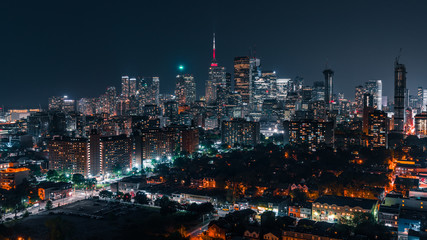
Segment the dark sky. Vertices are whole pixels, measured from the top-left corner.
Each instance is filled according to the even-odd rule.
[[[396,1],[348,0],[330,1],[326,0],[258,1],[173,1],[158,0],[154,1],[81,1],[0,1],[0,80],[0,105],[7,107],[21,107],[46,106],[48,97],[52,95],[68,95],[73,98],[100,96],[108,86],[120,87],[120,75],[160,76],[161,92],[172,93],[178,64],[185,64],[187,72],[195,74],[199,96],[204,94],[204,84],[211,58],[211,39],[213,30],[217,35],[217,60],[231,72],[233,57],[247,55],[251,46],[256,45],[256,51],[264,70],[276,70],[281,77],[303,76],[307,85],[321,79],[326,60],[335,72],[334,92],[344,92],[347,98],[354,99],[354,87],[370,79],[383,79],[384,94],[391,98],[393,93],[393,62],[400,48],[404,48],[400,61],[406,65],[408,73],[408,87],[413,95],[419,85],[427,88],[427,2],[420,0]]]

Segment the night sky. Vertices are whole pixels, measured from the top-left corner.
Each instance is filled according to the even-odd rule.
[[[232,73],[233,57],[248,55],[250,47],[256,45],[256,56],[260,58],[264,70],[276,70],[281,78],[303,76],[307,85],[322,78],[322,71],[327,63],[335,71],[334,92],[344,92],[347,98],[354,99],[354,87],[370,79],[383,79],[383,95],[393,96],[393,65],[400,48],[404,48],[400,59],[407,67],[408,87],[413,95],[419,85],[427,88],[427,1],[397,1],[318,1],[233,1],[163,1],[106,2],[109,1],[51,1],[1,1],[0,6],[0,77],[1,81],[0,104],[6,107],[27,107],[46,106],[48,97],[54,95],[67,95],[76,99],[83,97],[96,97],[103,93],[108,86],[115,86],[119,89],[121,75],[140,76],[160,76],[162,93],[173,93],[178,64],[184,64],[187,72],[195,75],[199,97],[204,94],[204,84],[211,59],[212,31],[217,33],[217,60]]]

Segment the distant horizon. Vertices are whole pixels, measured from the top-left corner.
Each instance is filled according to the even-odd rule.
[[[354,88],[371,79],[380,79],[383,83],[383,94],[391,100],[394,93],[394,61],[399,53],[399,48],[403,48],[400,60],[407,67],[408,75],[407,85],[411,95],[416,95],[417,86],[427,87],[427,33],[425,29],[427,2],[403,4],[398,0],[368,2],[331,0],[326,3],[317,1],[297,2],[214,1],[209,8],[199,2],[185,3],[171,2],[167,8],[156,2],[124,4],[92,1],[83,6],[77,3],[36,3],[30,2],[26,4],[6,3],[3,9],[8,9],[3,15],[4,20],[0,24],[3,30],[0,76],[4,85],[0,90],[0,105],[9,108],[47,106],[48,97],[66,95],[75,100],[85,97],[98,97],[110,86],[115,86],[119,92],[121,75],[138,76],[159,76],[161,93],[173,93],[178,65],[184,65],[187,73],[192,73],[196,79],[198,99],[204,94],[208,71],[212,58],[212,34],[216,33],[216,58],[219,65],[225,67],[227,72],[233,73],[233,58],[237,56],[248,56],[250,48],[256,48],[256,57],[261,59],[263,69],[276,71],[279,78],[303,77],[306,85],[323,80],[322,72],[326,64],[335,71],[334,84],[334,93],[343,92],[346,99],[354,100]],[[243,19],[248,19],[247,24],[242,23]],[[254,18],[249,17],[248,13],[253,13]]]

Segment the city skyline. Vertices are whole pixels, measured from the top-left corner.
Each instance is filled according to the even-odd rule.
[[[282,10],[285,3],[278,3],[278,8],[272,8],[265,20],[259,19],[252,24],[255,29],[270,23],[258,34],[244,26],[237,32],[231,31],[237,23],[232,16],[238,17],[243,14],[232,11],[239,8],[239,3],[216,2],[212,9],[204,9],[199,4],[176,6],[176,10],[190,8],[194,16],[182,16],[167,8],[164,13],[161,7],[155,3],[140,5],[123,5],[116,9],[114,4],[101,4],[100,10],[94,10],[95,4],[81,10],[78,5],[64,6],[51,5],[45,6],[10,6],[10,11],[3,16],[14,24],[14,28],[3,26],[8,30],[3,41],[5,47],[2,68],[4,82],[9,85],[0,92],[0,105],[7,107],[46,107],[48,96],[67,95],[74,99],[99,96],[111,85],[119,89],[121,75],[138,76],[160,76],[160,93],[172,93],[179,64],[185,65],[185,72],[194,74],[198,98],[203,95],[208,74],[206,70],[212,61],[212,32],[216,33],[216,56],[218,64],[232,73],[234,57],[249,55],[249,48],[256,46],[256,57],[261,59],[262,70],[275,70],[280,78],[304,77],[304,85],[312,85],[314,81],[321,81],[326,62],[334,72],[334,93],[343,92],[347,99],[354,99],[354,88],[372,79],[381,79],[383,83],[383,94],[390,100],[393,95],[393,63],[400,47],[404,49],[400,62],[406,65],[408,73],[408,87],[411,95],[416,95],[416,88],[423,85],[423,79],[427,78],[425,45],[427,34],[421,29],[424,16],[420,13],[427,5],[422,3],[400,6],[394,3],[381,12],[376,11],[383,7],[379,2],[369,5],[350,3],[346,6],[336,2],[324,5],[311,3],[319,8],[306,9],[304,22],[283,20],[283,14],[291,19],[298,19],[296,14],[304,8],[299,4],[289,4],[287,10]],[[155,14],[170,16],[157,23],[139,20],[132,13],[144,9],[145,19]],[[404,23],[393,17],[402,6],[410,14],[406,13]],[[322,8],[330,8],[335,14],[322,16]],[[81,19],[75,19],[71,14],[72,10],[81,13]],[[51,18],[39,14],[53,9]],[[12,14],[19,10],[24,17],[18,19]],[[167,19],[177,17],[178,21],[171,24]],[[259,10],[269,7],[260,3]],[[394,35],[394,29],[399,29],[400,35]],[[201,21],[193,22],[195,17],[200,17]],[[124,12],[122,20],[116,17]],[[27,34],[33,34],[30,42]],[[365,28],[370,20],[372,26]],[[53,18],[59,21],[47,21]],[[35,21],[28,21],[32,16]],[[141,33],[134,30],[141,28]]]

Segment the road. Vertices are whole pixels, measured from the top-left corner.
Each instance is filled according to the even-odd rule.
[[[53,205],[53,209],[54,208],[72,203],[78,201],[82,200],[91,196],[91,192],[87,192],[79,190],[76,190],[73,194],[72,196],[66,198],[54,200],[52,201]],[[46,203],[48,201],[44,201],[39,203],[39,206],[33,206],[31,207],[26,209],[29,213],[33,215],[45,211]],[[13,219],[15,215],[15,213],[8,213],[3,216],[3,220],[8,219],[8,218]],[[25,209],[24,211],[18,212],[16,215],[18,217],[19,217],[25,213]]]

